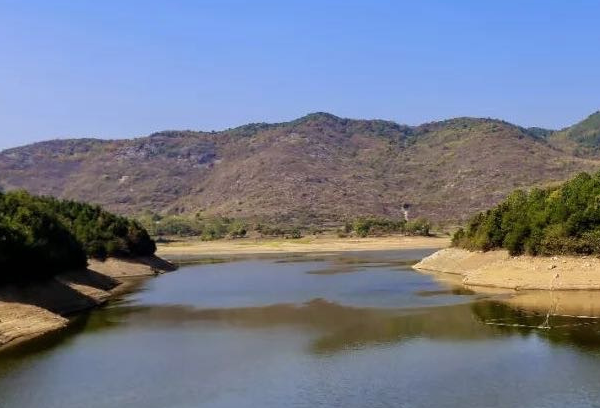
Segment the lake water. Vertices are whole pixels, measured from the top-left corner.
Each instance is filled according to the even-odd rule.
[[[108,407],[179,408],[206,407],[313,407],[600,407],[600,327],[586,300],[587,317],[547,316],[546,309],[557,315],[557,304],[523,298],[529,309],[503,295],[479,295],[411,270],[409,265],[432,251],[416,250],[408,251],[353,253],[329,256],[311,255],[233,260],[182,267],[179,271],[144,281],[138,290],[78,319],[70,329],[0,354],[0,407],[82,408]]]

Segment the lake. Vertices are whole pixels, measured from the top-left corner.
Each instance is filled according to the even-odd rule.
[[[543,407],[600,407],[600,328],[595,310],[559,316],[554,296],[548,303],[523,297],[525,307],[507,295],[477,293],[411,270],[411,264],[434,250],[397,251],[220,259],[182,267],[179,271],[140,282],[138,289],[111,302],[108,306],[79,317],[69,329],[0,353],[0,406],[13,408],[128,407],[158,408],[229,407]]]

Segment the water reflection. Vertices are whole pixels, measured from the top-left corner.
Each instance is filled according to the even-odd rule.
[[[338,352],[350,349],[362,349],[369,346],[398,343],[409,339],[420,338],[443,341],[471,341],[496,338],[500,335],[538,336],[553,343],[574,345],[587,350],[600,350],[600,315],[581,317],[574,315],[559,315],[547,312],[561,310],[573,313],[590,312],[590,306],[580,302],[595,294],[591,293],[555,293],[551,296],[546,293],[526,293],[504,300],[482,300],[467,304],[421,308],[363,308],[343,305],[317,298],[303,304],[278,304],[255,307],[211,308],[205,309],[184,305],[171,305],[154,306],[133,305],[130,300],[115,303],[110,307],[77,317],[68,328],[6,351],[1,355],[4,359],[25,355],[63,345],[80,332],[92,333],[114,329],[118,330],[121,326],[172,329],[197,325],[199,330],[207,323],[243,329],[290,327],[312,334],[308,350],[317,354]],[[472,290],[461,288],[452,288],[447,290],[423,292],[421,296],[460,295],[472,295]],[[526,308],[521,305],[530,306],[534,297],[536,308]],[[542,302],[547,296],[548,302]]]
[[[259,258],[187,266],[179,272],[146,281],[140,290],[78,319],[67,329],[0,355],[0,403],[13,407],[169,407],[340,406],[349,407],[382,406],[428,407],[435,406],[588,406],[599,398],[597,379],[600,374],[600,331],[596,321],[600,314],[600,300],[595,292],[482,294],[456,284],[412,271],[408,266],[419,253],[407,253],[298,256],[283,259]]]
[[[350,273],[372,268],[388,268],[392,270],[400,270],[413,265],[418,262],[418,260],[412,259],[402,259],[382,261],[371,260],[358,257],[338,257],[336,258],[328,259],[329,262],[325,268],[307,271],[308,274],[323,275],[331,275],[341,273]]]
[[[421,338],[444,341],[467,341],[496,338],[500,335],[535,335],[552,342],[568,343],[587,349],[600,348],[600,297],[594,292],[524,292],[507,296],[484,295],[451,280],[436,286],[424,275],[414,273],[407,275],[391,275],[412,293],[411,297],[396,297],[403,304],[398,307],[387,307],[349,305],[319,297],[302,302],[279,303],[251,306],[202,307],[192,303],[178,304],[168,297],[161,303],[146,302],[144,292],[151,296],[168,286],[164,282],[140,288],[137,294],[113,301],[109,307],[78,316],[68,328],[14,348],[0,354],[4,358],[25,355],[53,348],[67,342],[80,332],[91,333],[127,327],[159,327],[165,329],[196,325],[200,331],[206,323],[243,329],[290,327],[310,335],[308,350],[313,353],[335,353],[350,349],[362,349],[369,346],[399,343],[408,339]],[[223,267],[231,265],[231,260],[211,259],[191,269],[202,268],[203,275],[194,274],[160,277],[159,281],[185,277],[183,281],[175,280],[176,287],[181,291],[193,281],[211,283],[210,266],[218,268],[217,280],[228,282],[228,273],[238,276],[240,271],[248,268],[249,261],[253,267],[258,259],[263,272],[268,265],[288,265],[299,268],[289,270],[297,275],[333,275],[373,270],[390,271],[407,269],[414,261],[405,254],[389,253],[384,256],[337,255],[329,256],[295,255],[281,259],[262,257],[253,260],[234,259],[241,263],[239,269]],[[388,283],[389,275],[369,276],[369,282],[382,281]],[[277,280],[276,272],[267,270],[268,279]],[[425,304],[419,303],[418,298],[432,299]],[[286,281],[282,280],[278,290],[284,290]],[[368,291],[369,287],[363,284],[362,291]],[[268,292],[262,291],[258,296],[263,297]],[[466,302],[456,301],[462,297],[466,298]]]
[[[556,302],[568,310],[576,313],[581,308],[589,312],[589,308],[578,302],[583,298],[593,295],[593,293],[583,293],[529,293],[516,296],[504,302],[497,302],[487,301],[474,303],[471,307],[473,313],[481,323],[493,328],[498,334],[507,335],[536,336],[553,344],[560,344],[578,347],[583,350],[596,352],[600,351],[600,315],[588,315],[583,317],[571,314],[556,314],[559,309]],[[522,303],[530,307],[532,298],[542,299],[547,298],[548,302],[536,302],[534,308],[523,307]]]
[[[428,290],[414,292],[419,296],[426,297],[445,295],[466,296],[473,296],[477,294],[477,292],[471,289],[460,286],[455,286],[449,289],[433,290]]]
[[[114,308],[95,315],[90,327],[97,329],[116,328],[118,324],[169,327],[193,324],[213,323],[243,329],[272,328],[286,326],[313,333],[308,350],[315,353],[334,353],[350,349],[362,349],[372,345],[395,344],[409,339],[420,338],[441,341],[472,341],[488,339],[497,339],[499,335],[536,335],[543,339],[556,343],[570,344],[586,349],[600,349],[600,322],[597,318],[550,314],[513,306],[514,300],[482,300],[471,303],[436,307],[399,309],[383,308],[365,308],[341,305],[322,299],[314,299],[303,304],[279,304],[255,307],[202,309],[181,305],[142,307],[133,306]],[[464,295],[472,293],[459,288],[439,291],[437,295],[445,295],[449,292]],[[576,294],[575,299],[584,294]],[[436,296],[432,293],[426,296]]]

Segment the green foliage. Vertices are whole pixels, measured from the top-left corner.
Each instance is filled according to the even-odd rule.
[[[146,213],[138,218],[140,223],[145,226],[151,235],[160,237],[163,236],[178,236],[182,237],[197,236],[206,241],[220,239],[227,237],[234,238],[241,238],[247,236],[248,226],[243,220],[237,220],[225,217],[204,217],[199,214],[195,216],[181,216],[171,215],[163,216],[152,213]]]
[[[107,256],[119,256],[123,257],[152,255],[156,250],[155,244],[144,227],[138,222],[104,211],[101,207],[72,201],[64,201],[43,197],[38,199],[51,209],[84,247],[88,256],[98,258],[103,258]]]
[[[201,239],[205,241],[209,241],[224,238],[227,232],[227,219],[219,219],[217,218],[203,223],[202,228]]]
[[[303,237],[302,230],[300,227],[296,226],[289,227],[275,226],[271,226],[260,223],[256,225],[255,230],[260,233],[262,237],[275,237],[293,239],[299,239]]]
[[[288,238],[293,239],[299,239],[303,237],[301,230],[297,227],[295,227],[290,230],[288,235],[287,236]]]
[[[24,192],[0,193],[0,283],[15,282],[28,282],[32,280],[46,278],[65,270],[81,268],[86,266],[87,256],[104,257],[109,255],[128,256],[154,254],[155,245],[146,232],[138,223],[103,211],[100,207],[69,201],[62,201],[47,197],[36,197]]]
[[[397,232],[405,232],[406,221],[404,219],[398,220],[393,220],[377,217],[359,217],[354,220],[352,224],[352,231],[360,237],[366,237],[370,235],[379,235]]]
[[[230,222],[228,226],[227,227],[227,232],[229,237],[234,238],[242,238],[246,236],[248,228],[247,224],[243,221],[239,220],[235,220],[231,222]]]
[[[525,253],[533,255],[574,254],[600,254],[600,172],[592,176],[586,173],[581,173],[571,180],[558,187],[546,189],[534,189],[528,193],[518,190],[514,192],[502,203],[492,209],[477,215],[470,220],[465,229],[460,229],[454,235],[452,241],[454,246],[485,251],[503,247],[513,255]]]
[[[567,134],[568,137],[584,146],[596,149],[600,148],[600,112],[596,112],[581,122],[568,129]]]
[[[407,222],[405,225],[405,233],[410,235],[429,236],[431,228],[431,223],[427,220],[423,218],[419,218],[415,220]]]
[[[149,225],[145,223],[150,233],[155,236],[161,236],[165,235],[170,236],[185,236],[202,235],[202,229],[201,225],[197,220],[179,216],[168,216],[154,221]]]
[[[271,237],[285,237],[285,230],[277,226],[271,226],[260,223],[256,225],[255,230],[259,233],[264,237],[266,236]]]
[[[340,233],[347,234],[354,232],[357,236],[362,237],[382,235],[394,233],[400,233],[410,235],[421,235],[426,236],[430,235],[431,224],[428,220],[420,218],[413,221],[407,222],[403,219],[389,219],[371,216],[369,217],[362,217],[356,218],[352,223],[346,222],[343,229]]]
[[[0,283],[26,282],[31,280],[48,278],[61,271],[85,267],[86,263],[86,257],[83,247],[51,211],[22,192],[8,195],[0,194]]]

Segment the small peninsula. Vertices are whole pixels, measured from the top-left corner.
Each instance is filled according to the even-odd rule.
[[[459,229],[453,236],[452,247],[434,253],[414,266],[418,270],[441,272],[461,275],[465,285],[523,290],[600,290],[600,173],[593,174],[582,173],[563,184],[543,189],[533,189],[528,192],[517,190],[497,206],[472,218],[464,229]]]

